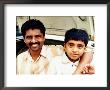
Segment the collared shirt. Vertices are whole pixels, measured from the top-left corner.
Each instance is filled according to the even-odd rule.
[[[79,61],[79,60],[74,63],[70,61],[66,55],[65,56],[65,52],[63,55],[59,56],[57,56],[50,62],[48,70],[48,74],[67,74],[72,75],[76,69],[78,65]]]
[[[48,67],[48,64],[46,63],[51,63],[49,67],[51,66],[52,66],[50,70],[49,68],[49,73],[62,73],[62,75],[65,71],[65,74],[73,73],[76,69],[77,67],[77,63],[79,62],[76,62],[74,63],[69,60],[68,59],[65,55],[63,51],[63,46],[60,45],[56,46],[51,45],[49,46],[44,45],[42,48],[40,56],[39,56],[35,62],[32,61],[34,61],[31,56],[29,52],[30,51],[26,51],[22,53],[17,56],[17,74],[44,74],[46,70],[47,69],[44,69]],[[86,52],[90,52],[92,50],[88,49],[87,48]],[[57,65],[58,63],[58,67],[59,66],[63,67],[59,69],[60,68],[56,67]],[[64,68],[68,68],[69,69],[64,69]],[[63,63],[66,62],[65,64]],[[49,59],[49,62],[48,61]],[[54,68],[55,67],[57,68]]]
[[[41,53],[38,58],[34,61],[31,56],[28,49],[27,51],[26,51],[22,53],[17,56],[17,74],[46,74],[47,69],[48,65],[48,59],[46,57],[46,53],[43,51],[47,51],[44,49],[46,49],[43,45],[41,52]]]

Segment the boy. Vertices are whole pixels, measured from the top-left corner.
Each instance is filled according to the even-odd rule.
[[[58,56],[54,58],[50,64],[48,69],[48,73],[53,74],[75,74],[75,72],[79,63],[80,59],[83,55],[86,49],[86,47],[88,43],[89,37],[86,31],[79,29],[74,29],[76,28],[72,29],[71,29],[67,31],[65,35],[64,46],[64,52],[62,56]],[[85,72],[83,73],[88,73],[89,75],[89,71],[92,71],[89,69],[93,69],[92,66],[88,66],[85,68],[81,67],[82,69],[82,73]],[[90,73],[91,75],[91,72]]]

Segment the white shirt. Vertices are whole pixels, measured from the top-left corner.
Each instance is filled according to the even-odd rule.
[[[79,61],[79,60],[74,63],[70,61],[66,55],[65,56],[65,52],[62,56],[57,56],[50,62],[48,70],[48,74],[67,74],[72,75],[76,69],[78,65]]]
[[[42,74],[46,73],[46,72],[48,65],[48,58],[47,60],[46,55],[44,51],[46,51],[44,45],[43,48],[42,48],[40,56],[36,59],[36,61],[33,60],[29,52],[29,50],[26,51],[22,53],[17,56],[17,74]]]
[[[74,72],[76,69],[79,62],[79,61],[74,63],[69,60],[68,59],[66,55],[64,54],[63,50],[63,46],[54,46],[50,45],[52,46],[43,46],[41,52],[40,56],[39,56],[35,62],[32,61],[34,61],[31,56],[29,52],[28,51],[28,50],[22,53],[17,56],[17,74],[44,74],[46,69],[48,66],[48,61],[49,59],[49,64],[50,62],[48,73],[51,74],[57,74],[55,73],[59,74],[57,73],[62,74],[70,74],[74,73]],[[87,49],[87,51],[85,52],[87,52],[91,51]]]

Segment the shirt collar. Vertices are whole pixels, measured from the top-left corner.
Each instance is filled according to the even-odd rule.
[[[46,46],[43,45],[42,48],[40,55],[44,57],[48,56],[46,54]]]
[[[41,56],[46,58],[46,47],[43,45],[41,52],[38,58],[38,60]],[[29,59],[27,60],[32,60],[32,58],[29,52],[29,48],[27,51],[28,56],[27,54],[26,59],[26,60]]]

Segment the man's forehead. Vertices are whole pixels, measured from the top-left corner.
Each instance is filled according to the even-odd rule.
[[[40,30],[41,29],[30,29],[26,31],[26,34],[42,34]]]

